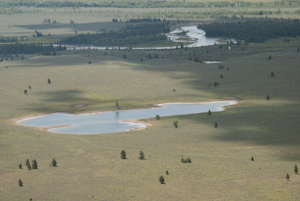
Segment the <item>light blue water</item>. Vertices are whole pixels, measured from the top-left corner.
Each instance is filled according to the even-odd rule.
[[[206,103],[196,104],[188,104],[184,103],[176,104],[163,104],[159,107],[147,109],[130,110],[106,112],[101,113],[87,114],[75,114],[77,115],[62,113],[55,113],[47,115],[29,119],[19,122],[19,124],[28,126],[37,127],[47,127],[65,125],[71,125],[71,126],[56,128],[49,129],[49,131],[57,133],[66,134],[100,134],[109,133],[122,132],[137,128],[145,128],[145,125],[136,123],[124,122],[123,121],[136,119],[140,119],[153,118],[157,115],[161,117],[169,116],[193,114],[198,113],[206,113],[209,109],[212,112],[222,111],[224,106],[232,105],[236,103],[232,101],[221,101],[219,102]]]

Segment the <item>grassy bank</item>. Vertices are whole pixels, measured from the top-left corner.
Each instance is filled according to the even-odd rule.
[[[150,59],[143,62],[125,60],[116,56],[83,53],[54,56],[24,55],[25,60],[17,59],[0,62],[1,98],[0,128],[1,148],[0,196],[2,200],[76,200],[269,200],[296,200],[299,196],[298,188],[300,180],[300,176],[293,173],[294,164],[300,165],[299,144],[299,79],[299,52],[294,48],[268,51],[237,57],[227,57],[223,64],[226,69],[218,70],[218,64],[206,64],[186,60],[162,59]],[[55,134],[28,127],[18,126],[11,123],[11,119],[25,116],[59,111],[73,113],[110,110],[115,110],[115,102],[117,98],[121,109],[128,109],[148,107],[155,103],[170,102],[192,102],[234,99],[240,99],[239,105],[231,107],[220,113],[178,116],[179,126],[176,130],[171,123],[173,117],[166,117],[158,121],[153,118],[145,121],[154,125],[145,130],[101,135],[65,135]],[[27,170],[25,163],[27,157],[30,161],[37,159],[39,170]],[[192,164],[180,163],[181,157],[191,157]],[[126,151],[128,160],[121,160],[119,156],[122,149]],[[145,152],[146,160],[138,160],[139,150]],[[162,185],[157,181],[160,175],[164,176],[166,184]],[[58,167],[51,167],[50,162],[54,158],[58,161]],[[18,187],[18,179],[22,179],[23,187]],[[285,177],[288,172],[290,176],[290,181],[286,181]],[[220,86],[208,86],[218,81]],[[214,122],[218,122],[219,128],[213,128]],[[18,168],[19,163],[23,164],[23,169]],[[270,96],[270,100],[266,101],[266,95]],[[267,59],[271,53],[273,59]],[[171,174],[165,175],[166,169]],[[274,77],[269,76],[274,71]],[[51,78],[51,84],[46,83]],[[27,88],[27,94],[22,93]],[[74,107],[80,104],[84,107]],[[249,159],[254,156],[254,162]]]

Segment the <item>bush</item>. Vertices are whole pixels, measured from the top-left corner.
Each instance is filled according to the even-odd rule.
[[[298,174],[298,169],[296,164],[294,167],[294,170],[295,174]]]
[[[271,60],[272,58],[272,56],[270,54],[268,57],[268,60]]]
[[[166,171],[166,175],[169,175],[169,173],[167,169]]]
[[[22,164],[19,164],[18,168],[19,166],[19,169],[22,169]]]
[[[251,158],[251,161],[254,161],[253,155]]]
[[[286,175],[286,180],[290,180],[288,179],[290,178],[288,172]]]
[[[27,90],[25,88],[24,93],[25,94],[27,94]]]
[[[208,114],[209,115],[211,115],[211,111],[209,109]]]
[[[157,119],[155,120],[160,120],[160,116],[158,115],[157,114],[155,118]]]

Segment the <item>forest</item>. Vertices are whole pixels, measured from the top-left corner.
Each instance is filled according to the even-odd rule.
[[[46,46],[42,44],[33,44],[29,43],[25,44],[16,43],[14,44],[4,44],[0,45],[0,55],[2,55],[2,58],[5,57],[10,54],[30,54],[39,53],[45,55],[50,55],[50,51],[51,52],[66,50],[66,49],[65,45],[64,47],[60,45],[56,47],[51,44],[50,44]]]
[[[296,20],[260,20],[256,21],[234,22],[216,22],[208,24],[201,24],[197,26],[198,29],[202,29],[206,32],[206,36],[211,37],[216,37],[220,36],[225,37],[234,38],[238,40],[245,40],[245,42],[253,42],[262,43],[269,39],[272,39],[282,37],[296,37],[300,35],[300,25],[299,20],[295,19]]]
[[[61,39],[60,44],[85,44],[103,46],[117,46],[137,44],[146,43],[156,41],[163,41],[167,40],[167,37],[161,33],[169,33],[170,29],[167,23],[143,23],[145,24],[127,25],[116,31],[111,30],[107,32],[103,29],[100,33],[90,34],[81,34],[64,38]]]

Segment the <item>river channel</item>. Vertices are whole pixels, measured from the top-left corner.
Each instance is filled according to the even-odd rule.
[[[166,35],[171,41],[178,42],[191,42],[191,44],[186,46],[189,47],[197,47],[213,45],[218,42],[216,41],[220,38],[214,38],[206,37],[205,35],[205,31],[198,29],[196,25],[191,25],[193,26],[184,26],[180,28],[176,29],[171,32],[166,34]],[[86,45],[67,45],[67,50],[80,49],[89,49],[87,48],[103,50],[107,48],[110,49],[115,48],[119,48],[119,47],[93,46],[93,45],[88,46]],[[171,47],[151,47],[131,48],[134,49],[175,49],[176,47],[177,46],[173,46]],[[179,35],[177,34],[182,32],[182,31],[186,32],[186,35]],[[125,49],[129,47],[120,47],[120,48],[121,49]]]

